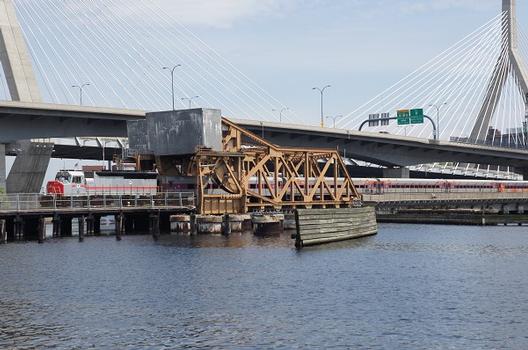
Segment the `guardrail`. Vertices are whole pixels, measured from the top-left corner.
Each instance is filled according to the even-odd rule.
[[[153,195],[109,195],[87,196],[78,196],[66,197],[55,195],[31,194],[0,194],[0,212],[15,212],[38,210],[56,210],[93,209],[148,208],[189,207],[195,206],[195,194],[192,192],[166,192]]]
[[[433,192],[417,193],[419,192],[410,193],[395,193],[373,194],[363,194],[363,201],[368,202],[386,203],[409,202],[419,201],[422,202],[450,201],[475,201],[512,200],[519,200],[528,201],[528,192],[471,192],[449,193]]]

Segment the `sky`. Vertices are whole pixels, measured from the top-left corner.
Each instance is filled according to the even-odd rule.
[[[174,16],[282,102],[308,121],[314,123],[318,120],[319,100],[316,92],[310,89],[315,86],[332,85],[325,96],[327,115],[346,114],[448,47],[499,13],[501,4],[499,0],[272,0],[159,1]],[[519,8],[519,13],[528,9],[524,6]]]
[[[211,86],[202,86],[205,92],[185,80],[196,78],[190,67],[196,62],[181,60],[174,52],[182,46],[174,29],[183,24],[189,31],[185,40],[195,44],[202,40],[205,46],[217,53],[235,69],[256,84],[266,103],[258,101],[258,113],[277,115],[272,109],[290,108],[289,117],[298,123],[317,124],[319,119],[319,96],[311,87],[333,85],[325,94],[325,115],[345,115],[500,13],[501,0],[138,0],[123,2],[119,0],[80,2],[76,0],[53,1],[47,0],[15,0],[19,17],[31,49],[41,87],[50,102],[76,103],[75,97],[70,84],[89,81],[93,84],[86,92],[86,104],[137,107],[130,99],[116,97],[145,91],[144,99],[154,101],[145,109],[169,109],[170,97],[167,89],[170,78],[160,66],[182,63],[183,67],[176,72],[177,98],[199,94],[203,98],[195,100],[196,105],[237,110],[231,106],[221,106],[223,96],[237,104],[236,96],[250,102],[240,112],[250,119],[254,110],[253,99],[246,98],[244,87],[238,92],[229,86],[211,92]],[[137,41],[128,39],[132,29],[115,30],[114,44],[108,40],[112,34],[112,26],[121,22],[135,25]],[[517,8],[521,28],[528,24],[528,4],[520,3]],[[160,17],[151,18],[143,9],[147,3],[158,9]],[[211,56],[211,60],[204,63],[214,75],[217,58]],[[112,11],[112,22],[104,32],[109,18],[96,11]],[[226,75],[229,84],[237,85],[238,81]],[[207,93],[219,95],[218,99],[204,98]],[[98,77],[111,82],[104,84],[97,81]],[[130,59],[124,69],[120,59],[125,60]],[[134,53],[141,54],[143,61],[138,60]],[[96,48],[101,51],[90,58]],[[48,81],[43,77],[47,73],[51,76]],[[64,77],[62,81],[57,80],[56,75]]]
[[[201,95],[195,102],[202,106],[222,109],[226,115],[257,119],[285,107],[292,109],[292,118],[316,124],[319,118],[319,97],[312,87],[332,85],[326,94],[325,115],[346,114],[435,56],[500,13],[501,0],[152,0],[132,1],[114,0],[82,2],[75,0],[65,0],[59,3],[48,0],[16,0],[17,8],[36,63],[41,86],[50,86],[59,103],[76,103],[77,96],[69,85],[89,80],[93,85],[85,91],[88,104],[111,105],[152,110],[170,107],[169,76],[160,66],[183,64],[176,72],[177,98]],[[259,101],[242,85],[236,90],[237,81],[227,74],[224,81],[216,72],[217,58],[198,66],[197,51],[179,40],[211,49],[267,92],[266,101]],[[528,6],[521,4],[518,10],[521,23]],[[180,24],[186,26],[189,32],[180,34]],[[120,30],[118,26],[126,23],[134,26]],[[146,11],[147,7],[157,9],[155,15]],[[41,77],[45,74],[52,76],[47,83]],[[205,73],[206,68],[211,70],[212,78]],[[142,93],[146,102],[138,103]],[[57,81],[56,75],[62,75],[63,81]]]

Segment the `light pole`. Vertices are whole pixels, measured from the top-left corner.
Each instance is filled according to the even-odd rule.
[[[440,139],[440,126],[439,122],[440,118],[440,111],[443,106],[447,105],[447,102],[445,102],[439,105],[437,104],[429,104],[429,107],[433,107],[435,108],[437,112],[436,119],[436,124],[438,140]]]
[[[88,83],[84,83],[80,85],[72,85],[72,88],[78,88],[79,90],[79,103],[82,107],[83,103],[83,91],[86,86],[90,86],[92,84]]]
[[[180,99],[183,101],[188,101],[189,107],[190,110],[192,107],[192,101],[195,99],[199,98],[201,96],[195,95],[197,96],[189,97],[184,97]]]
[[[339,119],[343,117],[343,115],[337,115],[335,116],[326,116],[326,119],[332,119],[333,121],[333,127],[335,130],[336,126],[336,122],[338,118]]]
[[[280,111],[276,109],[272,109],[272,112],[276,112],[279,111],[279,120],[282,124],[282,118],[283,112],[288,111],[289,111],[289,108],[287,107],[283,107]]]
[[[162,68],[165,70],[170,70],[171,76],[171,83],[172,101],[172,106],[173,112],[175,109],[175,101],[174,82],[174,73],[176,68],[181,67],[181,63],[176,65],[171,68],[166,66]]]
[[[320,126],[323,127],[324,127],[324,92],[326,89],[331,87],[331,85],[327,85],[322,88],[316,87],[312,88],[312,90],[315,90],[320,92],[321,99],[320,104],[321,110],[321,114],[320,118],[321,118],[320,122]]]

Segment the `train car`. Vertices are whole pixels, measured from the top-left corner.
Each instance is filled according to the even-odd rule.
[[[158,191],[157,179],[158,175],[156,172],[115,171],[104,171],[94,172],[93,178],[86,178],[84,172],[76,170],[61,170],[56,175],[55,180],[47,182],[46,190],[48,195],[57,195],[69,197],[76,196],[119,195],[133,195],[137,194],[146,195],[155,195]]]
[[[373,179],[357,178],[352,180],[360,193],[367,194],[400,193],[427,192],[432,192],[436,193],[441,192],[449,193],[476,192],[528,192],[528,181],[489,180],[462,180],[456,179],[452,180],[442,179],[405,179],[387,178]]]

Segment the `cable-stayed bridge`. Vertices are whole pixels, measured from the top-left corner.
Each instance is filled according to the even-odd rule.
[[[173,84],[177,97],[174,102],[182,108],[187,108],[190,96],[200,96],[200,106],[221,108],[225,116],[236,118],[256,133],[263,132],[266,138],[286,144],[339,148],[354,158],[398,169],[423,163],[443,162],[451,167],[480,168],[502,166],[526,175],[528,167],[526,120],[526,73],[523,58],[528,51],[528,38],[517,26],[514,0],[504,0],[501,13],[399,82],[351,113],[338,124],[340,130],[295,127],[304,123],[303,118],[288,110],[283,114],[286,125],[268,123],[273,118],[271,110],[285,106],[217,53],[184,26],[170,18],[152,1],[148,0],[139,5],[123,0],[58,3],[52,0],[0,0],[0,23],[3,42],[0,57],[5,79],[0,79],[0,99],[33,103],[35,108],[22,112],[15,102],[0,106],[0,143],[7,144],[28,138],[90,136],[122,136],[124,129],[118,130],[128,118],[141,118],[141,114],[128,109],[151,111],[167,109],[167,88],[171,78],[167,71],[178,72]],[[392,112],[403,107],[424,107],[427,114],[434,118],[438,110],[440,142],[432,142],[432,131],[429,125],[402,127],[387,125],[369,128],[364,134],[354,131],[372,113]],[[85,103],[94,106],[107,106],[103,109],[70,106],[77,103],[82,89],[73,90],[72,85],[82,86],[86,82],[91,83],[84,95]],[[28,164],[22,161],[24,152],[30,146],[21,144],[21,151],[14,168],[19,176]],[[63,114],[50,115],[48,107],[38,104],[43,102],[56,104]],[[115,131],[108,127],[108,117],[103,113],[110,113]],[[169,65],[180,61],[184,69]]]

